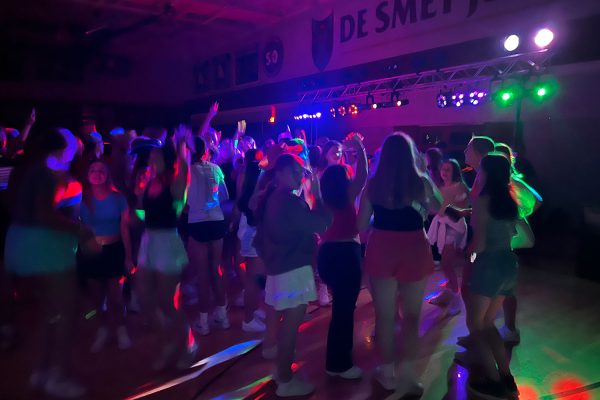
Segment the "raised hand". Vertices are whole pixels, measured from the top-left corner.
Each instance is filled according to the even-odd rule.
[[[182,123],[175,129],[175,133],[174,135],[177,143],[180,143],[186,139],[187,137],[191,135],[191,130],[189,127]]]
[[[29,125],[33,125],[35,123],[36,119],[36,112],[35,108],[32,108],[32,110],[27,122]]]
[[[209,112],[208,113],[211,118],[215,116],[218,112],[219,107],[219,103],[217,102],[216,102],[209,108]]]

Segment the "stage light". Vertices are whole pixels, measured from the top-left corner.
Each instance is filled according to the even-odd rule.
[[[318,112],[315,114],[316,118],[321,118],[322,114],[321,112]]]
[[[399,100],[397,101],[396,102],[396,106],[398,107],[402,106],[402,102],[403,101]]]
[[[271,116],[268,121],[269,123],[274,124],[275,122],[275,117],[273,116]]]
[[[504,46],[505,50],[510,52],[514,51],[518,48],[520,43],[520,39],[518,35],[513,34],[505,38],[504,42]]]
[[[496,92],[494,96],[496,102],[501,106],[508,106],[512,104],[519,96],[520,90],[517,86],[507,88],[503,88]]]
[[[556,92],[557,86],[556,82],[551,80],[552,81],[539,82],[534,85],[531,90],[531,96],[533,100],[540,102],[544,101],[550,97]]]
[[[448,95],[440,92],[437,97],[437,106],[440,108],[445,108],[448,104]]]
[[[335,107],[330,107],[329,111],[331,116],[334,118],[336,117],[336,111]]]
[[[372,105],[371,103],[371,108],[373,109],[377,109],[378,106],[377,103],[373,103]]]
[[[554,38],[554,34],[551,30],[547,28],[542,28],[544,29],[539,30],[535,36],[534,41],[537,46],[541,48],[545,48],[549,46],[553,40]]]
[[[472,105],[478,105],[482,103],[487,97],[487,92],[483,91],[474,90],[469,93],[469,103]]]
[[[338,110],[338,114],[343,117],[344,116],[346,115],[346,110],[345,106],[341,105],[343,106],[339,106],[337,112]]]
[[[463,105],[465,100],[465,96],[464,93],[458,92],[454,94],[453,94],[451,98],[452,102],[452,105],[458,108],[462,106]]]
[[[351,116],[356,116],[358,114],[359,110],[357,105],[353,104],[352,104],[348,107],[348,111]]]

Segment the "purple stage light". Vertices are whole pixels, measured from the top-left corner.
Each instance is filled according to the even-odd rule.
[[[554,34],[551,30],[547,28],[542,28],[544,29],[539,30],[535,36],[534,41],[537,46],[542,49],[548,47],[552,42],[554,38]]]

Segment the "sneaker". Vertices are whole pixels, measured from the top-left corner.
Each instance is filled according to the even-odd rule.
[[[266,312],[263,310],[259,308],[254,312],[254,316],[264,321],[265,319],[266,321]]]
[[[267,360],[273,360],[276,358],[277,354],[277,346],[275,345],[271,347],[263,347],[262,352],[262,357]]]
[[[249,322],[243,322],[242,325],[242,330],[245,332],[252,333],[259,332],[263,332],[266,330],[266,326],[263,322],[256,318],[254,318]]]
[[[507,376],[501,376],[501,381],[509,395],[513,396],[518,396],[519,392],[518,387],[514,379],[514,376],[510,375],[505,375]]]
[[[518,328],[514,331],[510,330],[509,328],[504,325],[499,331],[500,334],[503,340],[508,343],[520,343],[520,332]]]
[[[349,369],[343,372],[338,372],[326,371],[327,375],[331,376],[332,377],[341,377],[341,378],[350,380],[359,379],[362,377],[363,373],[362,369],[356,366],[354,366]]]
[[[315,386],[308,382],[302,380],[295,374],[290,381],[285,383],[281,382],[279,383],[276,391],[276,395],[280,397],[285,397],[304,396],[310,394],[315,390]]]
[[[104,347],[107,341],[108,337],[108,329],[105,327],[101,327],[97,332],[95,340],[90,349],[91,353],[99,353]]]
[[[199,318],[198,320],[193,323],[192,322],[191,328],[194,332],[201,336],[205,336],[209,334],[210,332],[210,328],[208,320],[208,313],[200,313]]]
[[[505,387],[501,382],[497,382],[489,380],[478,382],[470,380],[468,384],[468,392],[474,395],[478,398],[486,400],[506,400],[508,393]]]
[[[328,290],[327,285],[323,284],[319,284],[318,295],[318,301],[319,305],[323,307],[326,306],[330,305],[331,301]]]
[[[224,329],[229,329],[231,325],[227,315],[227,306],[217,306],[214,313],[213,317],[215,322],[219,328]]]
[[[457,337],[457,345],[458,345],[466,349],[470,346],[470,336],[468,335],[464,336],[461,336]]]
[[[75,399],[83,397],[86,393],[86,389],[81,385],[71,380],[64,378],[61,379],[55,376],[53,377],[51,376],[47,381],[44,386],[44,392],[48,395],[54,398],[67,399]]]
[[[198,322],[193,323],[191,327],[192,331],[197,334],[201,336],[206,336],[210,334],[210,328],[208,322],[196,321]]]
[[[452,293],[451,295],[452,297],[448,305],[447,310],[447,314],[450,316],[454,316],[458,315],[461,311],[462,306],[462,302],[460,296],[457,295],[459,294]]]
[[[395,373],[394,366],[392,365],[381,365],[376,368],[375,378],[381,385],[384,389],[389,390],[395,390],[398,384],[398,379]]]
[[[119,349],[124,350],[128,349],[132,347],[132,342],[130,336],[129,338],[128,332],[125,326],[119,326],[117,330],[117,337],[118,347]]]

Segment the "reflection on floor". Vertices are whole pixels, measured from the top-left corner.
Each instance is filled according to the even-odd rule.
[[[153,373],[150,367],[157,347],[150,328],[143,325],[140,316],[130,317],[134,348],[128,351],[119,351],[114,344],[98,355],[90,354],[89,349],[97,322],[93,316],[82,318],[75,343],[77,375],[89,388],[89,399],[217,399],[222,400],[245,399],[275,399],[275,384],[271,381],[272,364],[261,359],[261,336],[243,333],[240,328],[242,315],[240,308],[231,310],[232,329],[225,331],[214,331],[210,336],[198,338],[200,362],[186,372]],[[600,399],[600,314],[597,309],[598,284],[546,271],[523,268],[519,290],[519,318],[522,340],[520,345],[509,350],[512,356],[511,366],[518,382],[522,400],[548,400],[552,399],[585,400]],[[362,380],[351,382],[329,377],[324,372],[325,339],[330,315],[330,308],[309,307],[307,320],[300,329],[296,369],[318,387],[311,399],[394,399],[394,393],[386,391],[372,380],[372,372],[377,364],[377,352],[371,336],[374,328],[374,316],[369,293],[365,288],[360,294],[356,314],[355,345],[355,362],[367,372]],[[423,310],[421,328],[421,349],[418,370],[426,389],[423,399],[463,400],[468,398],[466,388],[469,371],[453,362],[455,352],[461,349],[455,344],[457,337],[465,334],[464,312],[455,317],[449,317],[439,308],[425,303]],[[19,348],[0,357],[0,398],[14,400],[43,398],[27,390],[27,381],[32,355],[27,344],[32,332],[24,331]],[[20,304],[19,325],[24,330],[36,309],[31,303]],[[442,278],[438,272],[430,280],[427,294],[436,291]]]

